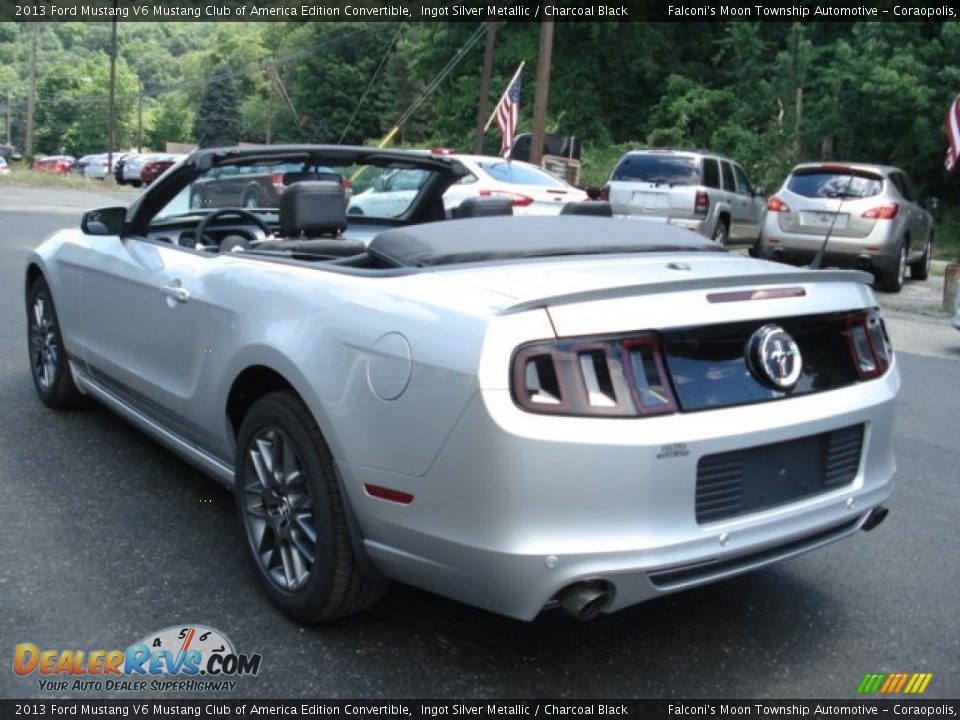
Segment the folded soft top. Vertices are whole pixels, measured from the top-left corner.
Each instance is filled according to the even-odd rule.
[[[719,247],[707,239],[688,231],[667,224],[598,217],[563,216],[549,217],[511,217],[469,219],[423,224],[390,230],[376,236],[367,248],[370,255],[394,267],[425,267],[441,265],[569,255],[693,251],[721,251]]]

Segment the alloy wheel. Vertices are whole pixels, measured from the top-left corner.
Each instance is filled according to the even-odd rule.
[[[50,305],[45,294],[39,293],[35,298],[31,309],[29,335],[31,359],[31,367],[37,383],[41,390],[45,392],[50,389],[55,381],[60,359],[60,345]]]
[[[275,426],[258,430],[248,445],[243,476],[243,504],[245,530],[264,575],[278,588],[288,592],[298,592],[309,582],[318,551],[317,519],[309,480],[303,462],[287,434]]]

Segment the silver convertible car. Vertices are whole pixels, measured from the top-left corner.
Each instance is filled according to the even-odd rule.
[[[442,194],[467,171],[454,158],[372,148],[286,146],[198,150],[170,169],[129,207],[88,211],[78,229],[60,231],[31,253],[24,273],[30,365],[39,397],[54,409],[93,397],[235,492],[237,513],[253,568],[273,603],[302,622],[317,622],[359,611],[378,601],[391,578],[524,621],[557,606],[582,619],[774,563],[881,523],[895,468],[890,441],[899,372],[865,272],[805,270],[729,254],[706,239],[675,227],[618,220],[601,204],[579,203],[555,217],[510,217],[510,204],[476,198],[458,220],[444,220]],[[278,207],[243,208],[190,203],[192,185],[212,184],[230,167],[295,166],[277,180]],[[360,193],[384,175],[407,167],[430,173],[408,204],[386,217],[345,215],[344,178]]]

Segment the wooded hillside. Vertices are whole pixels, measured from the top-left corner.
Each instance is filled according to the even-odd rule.
[[[586,181],[602,182],[623,150],[643,144],[710,147],[741,160],[758,182],[774,188],[794,161],[824,158],[886,162],[900,165],[914,177],[921,193],[953,198],[956,184],[942,170],[946,142],[943,125],[947,105],[960,90],[960,23],[923,23],[557,23],[547,127],[584,138]],[[397,139],[401,144],[471,149],[475,125],[483,42],[476,23],[122,23],[118,26],[117,119],[119,148],[136,146],[141,94],[143,145],[161,149],[166,141],[195,141],[197,107],[207,79],[218,68],[227,70],[239,96],[241,141],[376,142],[438,77],[457,51],[467,47],[464,56],[404,126]],[[9,100],[13,142],[24,145],[30,48],[35,26],[37,43],[35,152],[80,154],[105,150],[110,23],[0,23],[0,108]],[[520,130],[530,129],[539,31],[537,24],[513,22],[499,25],[490,108],[520,61],[526,60]],[[495,153],[500,141],[492,128],[487,137],[487,150]]]

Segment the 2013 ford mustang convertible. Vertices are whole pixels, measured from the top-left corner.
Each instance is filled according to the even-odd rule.
[[[322,621],[364,609],[379,600],[390,578],[525,621],[555,605],[582,619],[757,568],[874,527],[883,519],[895,469],[890,437],[899,371],[866,273],[799,269],[734,255],[681,228],[609,218],[603,203],[574,203],[556,217],[512,217],[510,203],[494,197],[466,200],[457,219],[446,219],[441,195],[468,171],[455,159],[422,152],[319,146],[200,149],[170,169],[129,207],[87,212],[79,229],[60,231],[30,254],[24,277],[30,365],[39,397],[54,409],[93,397],[233,490],[250,560],[267,594],[283,611],[304,622]],[[418,191],[386,217],[347,214],[346,187],[358,192],[402,168],[424,173]],[[282,165],[272,176],[277,207],[237,207],[234,184]]]

